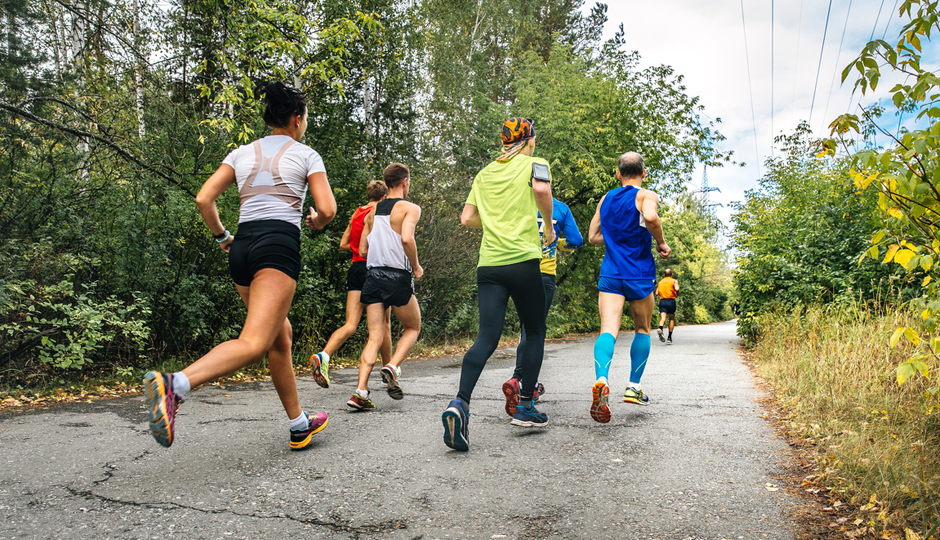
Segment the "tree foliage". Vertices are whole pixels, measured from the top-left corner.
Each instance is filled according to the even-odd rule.
[[[916,352],[897,368],[899,384],[918,373],[927,376],[937,367],[940,351],[940,337],[937,332],[940,321],[940,291],[935,275],[940,256],[940,122],[940,77],[929,68],[922,57],[923,46],[940,27],[940,10],[936,1],[904,0],[898,13],[910,20],[902,29],[895,45],[882,40],[870,41],[843,73],[843,80],[856,73],[855,87],[864,94],[877,88],[883,72],[906,75],[904,82],[896,84],[890,91],[895,106],[917,113],[918,127],[904,131],[899,138],[881,129],[892,141],[887,148],[867,148],[852,154],[852,179],[859,192],[876,198],[883,227],[871,239],[872,244],[865,257],[896,265],[919,284],[919,292],[911,304],[921,315],[921,328],[899,327],[889,342],[893,348],[902,336],[916,345]],[[848,152],[846,139],[851,133],[860,131],[860,124],[866,120],[878,127],[875,119],[846,114],[833,121],[832,128],[836,139],[829,140],[826,147],[832,154],[841,143]]]
[[[791,135],[780,138],[785,151],[778,158],[766,161],[766,171],[757,188],[746,192],[744,201],[735,205],[733,245],[739,252],[735,277],[739,292],[743,315],[739,322],[739,333],[751,342],[760,334],[756,316],[763,311],[792,308],[817,302],[832,305],[853,297],[886,299],[897,287],[889,269],[858,259],[868,251],[870,237],[880,226],[875,214],[877,199],[871,194],[857,194],[849,176],[849,167],[847,161],[817,157],[809,126],[804,123]]]
[[[475,291],[478,232],[460,227],[458,217],[473,177],[499,150],[499,128],[508,115],[535,117],[539,153],[552,163],[556,197],[570,205],[584,233],[599,197],[615,185],[615,159],[627,149],[643,152],[651,173],[649,186],[665,195],[666,230],[680,257],[674,263],[688,299],[688,321],[704,309],[709,320],[721,317],[727,303],[715,219],[682,187],[699,161],[716,167],[729,158],[712,147],[722,136],[699,117],[700,105],[669,66],[639,69],[639,53],[622,51],[622,35],[602,44],[606,5],[583,10],[583,0],[464,3],[448,1],[342,0],[174,0],[170,2],[94,0],[11,1],[4,4],[8,45],[0,70],[0,367],[4,380],[61,375],[61,370],[143,366],[166,358],[195,356],[238,333],[245,311],[228,277],[225,256],[210,238],[193,202],[194,195],[232,147],[266,133],[253,92],[259,83],[276,77],[307,92],[310,123],[305,141],[322,155],[339,208],[335,222],[321,232],[303,232],[303,265],[291,313],[299,357],[320,346],[344,318],[346,255],[337,246],[353,209],[364,202],[364,188],[392,160],[412,166],[412,198],[425,209],[418,230],[419,252],[427,275],[417,284],[425,340],[472,336],[477,322]],[[551,334],[597,329],[595,281],[603,251],[586,247],[565,258],[558,269],[559,301],[549,319]],[[237,235],[238,197],[232,189],[217,201],[222,219]],[[362,338],[351,340],[341,355],[356,356]]]

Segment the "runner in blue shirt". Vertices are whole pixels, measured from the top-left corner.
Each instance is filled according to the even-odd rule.
[[[601,330],[594,347],[596,382],[593,388],[593,400],[590,412],[595,421],[605,423],[610,421],[608,376],[616,338],[619,332],[624,303],[628,300],[635,328],[635,333],[630,352],[631,360],[630,382],[624,394],[624,401],[641,405],[649,405],[649,399],[641,390],[640,379],[649,356],[651,320],[654,307],[653,292],[656,275],[656,267],[651,248],[651,241],[655,238],[657,251],[662,258],[667,258],[671,251],[664,238],[662,224],[657,212],[658,194],[640,187],[647,174],[640,154],[628,151],[619,158],[616,176],[623,186],[610,191],[601,199],[590,225],[589,243],[606,247],[598,284]]]

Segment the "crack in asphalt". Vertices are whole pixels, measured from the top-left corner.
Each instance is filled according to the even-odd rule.
[[[233,511],[229,509],[206,509],[172,502],[146,503],[135,501],[128,501],[109,497],[95,493],[90,490],[82,490],[67,486],[61,486],[73,496],[83,498],[87,500],[96,500],[119,505],[149,509],[167,510],[180,509],[215,515],[224,514],[257,519],[284,519],[308,525],[314,525],[323,527],[333,532],[342,532],[351,534],[354,539],[358,539],[361,534],[373,534],[408,529],[407,521],[401,519],[395,520],[389,520],[374,524],[355,526],[342,520],[328,521],[315,518],[296,517],[288,514],[268,515]],[[114,475],[109,471],[109,477],[96,483],[102,482]]]

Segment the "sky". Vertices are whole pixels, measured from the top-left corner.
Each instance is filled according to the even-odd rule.
[[[716,128],[728,139],[717,144],[719,150],[733,150],[733,159],[746,165],[707,169],[708,185],[721,190],[709,193],[709,202],[724,205],[714,207],[717,216],[731,228],[731,202],[743,200],[745,190],[755,188],[764,168],[763,162],[777,151],[772,144],[775,135],[791,133],[801,120],[808,120],[817,138],[829,136],[828,125],[839,115],[849,111],[858,114],[859,97],[866,106],[880,100],[883,105],[891,104],[888,91],[899,78],[886,78],[872,95],[852,94],[852,76],[841,86],[841,70],[855,58],[872,36],[896,43],[899,31],[907,21],[896,14],[902,0],[763,0],[657,0],[613,0],[609,4],[605,38],[612,37],[622,21],[625,29],[625,49],[640,51],[642,67],[668,64],[683,76],[688,95],[699,96],[705,119],[722,119]],[[878,123],[894,133],[899,121],[892,105]],[[936,70],[938,44],[933,42],[922,58]],[[703,177],[701,166],[689,181],[690,189],[700,189]]]

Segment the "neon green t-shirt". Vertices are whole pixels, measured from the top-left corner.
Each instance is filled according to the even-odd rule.
[[[534,259],[541,259],[542,253],[537,218],[537,207],[532,187],[532,162],[548,164],[547,160],[519,154],[507,162],[492,162],[475,177],[466,203],[478,208],[484,232],[480,252],[478,266],[503,266]]]

